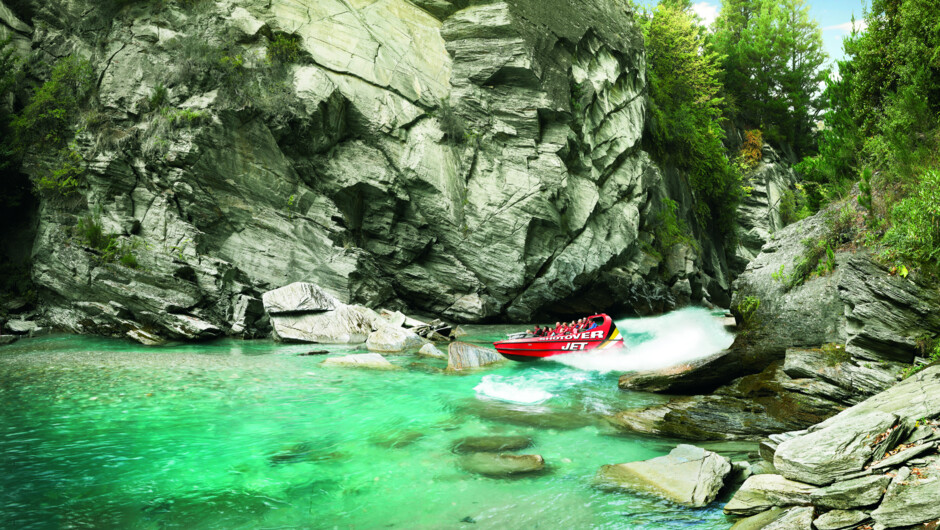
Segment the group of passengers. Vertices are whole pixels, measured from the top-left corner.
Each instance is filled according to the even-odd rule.
[[[533,331],[528,329],[526,333],[535,337],[540,337],[561,336],[571,334],[576,334],[596,328],[599,325],[586,317],[569,323],[556,322],[554,329],[548,326],[542,327],[536,325]]]

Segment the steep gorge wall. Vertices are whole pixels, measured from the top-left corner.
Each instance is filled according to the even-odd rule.
[[[297,280],[313,281],[345,302],[425,311],[459,321],[518,320],[588,310],[649,312],[708,298],[726,304],[729,282],[724,250],[699,229],[690,213],[693,199],[681,173],[660,170],[639,147],[648,107],[643,42],[629,12],[617,2],[594,0],[577,3],[518,0],[485,3],[321,0],[273,0],[267,3],[243,1],[196,2],[194,7],[131,5],[102,20],[89,22],[80,3],[34,4],[29,25],[32,49],[47,62],[72,53],[92,60],[98,84],[91,110],[94,126],[82,128],[74,143],[87,165],[80,197],[41,201],[38,233],[33,248],[33,276],[48,316],[55,325],[75,332],[190,337],[261,332],[259,293]],[[105,230],[137,244],[138,269],[105,262],[73,234],[80,217],[98,213]],[[698,240],[660,248],[655,237],[665,198],[673,199]],[[198,43],[203,54],[222,48],[228,61],[239,60],[235,82],[215,87],[192,57]],[[278,34],[300,38],[297,57],[274,73],[265,56]],[[23,167],[35,177],[51,170],[56,162],[46,153],[33,152]],[[253,97],[237,97],[265,76],[276,79]],[[165,111],[149,107],[159,86],[167,88]],[[167,115],[195,118],[167,124]]]

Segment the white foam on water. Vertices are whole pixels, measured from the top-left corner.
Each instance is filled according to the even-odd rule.
[[[724,329],[723,324],[708,310],[700,308],[688,308],[660,316],[617,321],[617,325],[622,334],[648,334],[651,338],[633,345],[628,343],[623,349],[611,349],[594,352],[576,353],[552,356],[548,359],[577,369],[604,373],[614,371],[639,371],[659,369],[686,363],[709,356],[730,346],[735,338]]]
[[[545,390],[536,382],[530,382],[520,378],[505,378],[493,375],[486,375],[474,389],[479,394],[502,401],[521,404],[539,404],[551,398],[554,394]]]
[[[591,375],[584,372],[569,370],[547,372],[539,370],[534,365],[525,375],[515,376],[504,376],[492,374],[483,376],[480,383],[474,389],[478,395],[489,398],[511,403],[531,405],[544,402],[567,389],[578,385],[590,379]]]

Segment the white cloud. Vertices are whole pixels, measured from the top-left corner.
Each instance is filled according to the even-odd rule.
[[[718,16],[719,9],[717,5],[706,2],[700,2],[693,5],[692,9],[702,20],[703,25],[710,26]]]
[[[839,31],[844,33],[848,33],[852,31],[852,22],[844,22],[846,23],[826,27],[822,29],[829,31]],[[860,32],[864,31],[867,27],[867,22],[864,19],[860,20],[855,20],[855,29]]]

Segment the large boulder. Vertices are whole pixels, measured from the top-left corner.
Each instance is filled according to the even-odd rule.
[[[774,465],[784,476],[818,485],[826,485],[859,471],[873,460],[880,460],[886,452],[903,440],[918,420],[937,417],[940,413],[940,366],[932,366],[812,427],[807,431],[781,443],[774,454]]]
[[[845,353],[859,364],[887,362],[889,371],[895,370],[893,363],[910,363],[919,352],[922,338],[940,335],[940,295],[924,277],[896,275],[869,251],[839,250],[840,243],[850,240],[849,233],[857,215],[855,200],[849,200],[775,232],[734,283],[733,309],[759,303],[757,309],[747,314],[748,333],[740,338],[754,355],[780,357],[788,347],[810,347],[828,343],[845,344]],[[804,268],[812,247],[826,249],[829,244],[834,250],[834,270],[820,275],[804,269],[805,281],[792,282],[801,262]],[[864,384],[857,391],[865,397],[883,389]],[[862,383],[882,384],[879,377],[867,382],[868,374],[859,374]],[[739,311],[739,320],[745,316]]]
[[[828,426],[788,440],[780,444],[774,455],[774,466],[784,477],[816,485],[826,485],[836,481],[845,476],[861,471],[873,458],[880,447],[883,451],[886,445],[893,446],[885,436],[898,427],[898,417],[890,413],[876,411],[860,417],[849,423],[834,423]]]
[[[814,491],[811,495],[811,500],[814,505],[822,508],[846,510],[861,506],[869,506],[877,503],[882,499],[886,487],[892,479],[884,475],[870,475],[849,480],[837,482]]]
[[[265,311],[272,315],[329,311],[337,309],[341,305],[337,299],[330,295],[314,284],[306,282],[296,282],[286,286],[264,293],[262,297]]]
[[[744,516],[754,515],[775,506],[783,507],[790,506],[811,506],[811,496],[816,487],[787,479],[780,475],[768,474],[762,474],[749,477],[724,508],[725,513],[733,515]]]
[[[889,528],[915,525],[921,523],[940,519],[940,460],[933,460],[933,466],[927,466],[926,473],[914,474],[907,468],[903,468],[889,486],[883,500],[878,508],[871,513],[872,518],[878,523]]]
[[[447,370],[452,371],[459,371],[469,369],[478,368],[506,360],[494,350],[468,343],[460,342],[452,342],[448,348],[448,363]]]
[[[862,398],[879,393],[897,382],[897,375],[901,372],[903,364],[888,362],[873,363],[851,358],[841,345],[836,344],[821,348],[787,348],[783,370],[789,377],[796,379],[812,378],[834,385],[845,391]],[[855,402],[862,400],[857,398]]]
[[[295,314],[287,314],[271,315],[271,321],[277,338],[284,341],[295,342],[356,344],[365,342],[372,332],[375,313],[371,310],[362,306],[348,305],[342,305],[334,310],[322,312]]]
[[[861,523],[870,519],[869,513],[859,510],[833,510],[820,516],[813,521],[813,526],[819,530],[837,530],[851,528],[855,528]]]
[[[412,331],[398,327],[394,327],[390,325],[381,325],[378,329],[370,334],[366,341],[366,345],[369,351],[388,353],[396,353],[421,348],[427,341]]]
[[[636,491],[653,493],[678,503],[694,507],[702,507],[711,503],[723,486],[726,477],[731,473],[732,467],[729,460],[713,452],[689,445],[679,445],[667,455],[644,461],[603,466],[598,472],[596,480],[601,485],[618,487]]]

